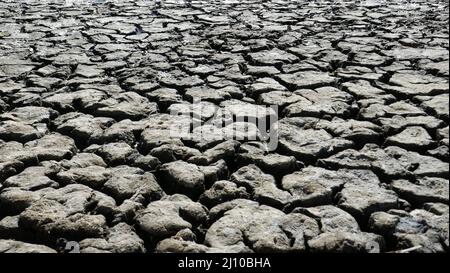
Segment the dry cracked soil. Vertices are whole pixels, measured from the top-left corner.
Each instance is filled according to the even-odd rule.
[[[429,0],[391,1],[297,1],[275,0],[186,1],[4,1],[0,2],[0,252],[66,252],[67,242],[78,244],[80,252],[238,252],[447,252],[449,244],[449,63],[448,1]],[[237,115],[267,120],[267,112],[259,110],[271,105],[278,105],[277,149],[267,149],[267,140],[249,120],[237,121]],[[172,134],[170,126],[174,124],[205,132],[209,138]],[[255,137],[236,140],[230,135],[247,133]],[[193,128],[194,119],[214,122]],[[175,109],[194,117],[170,115]],[[200,99],[201,112],[189,104]],[[218,116],[217,110],[232,114]]]

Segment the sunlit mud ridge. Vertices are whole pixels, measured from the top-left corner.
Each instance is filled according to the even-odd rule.
[[[422,252],[447,252],[449,244],[449,63],[448,1],[282,1],[237,0],[233,1],[2,1],[0,5],[0,252]],[[187,129],[184,133],[173,133],[173,126]],[[263,131],[255,122],[269,122]]]

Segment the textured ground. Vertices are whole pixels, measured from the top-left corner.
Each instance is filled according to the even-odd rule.
[[[448,1],[263,1],[253,0],[219,1],[96,1],[92,4],[65,6],[65,1],[3,1],[0,8],[0,252],[39,252],[64,251],[66,241],[78,242],[81,252],[356,252],[391,251],[446,252],[449,245],[449,160],[449,66]],[[172,110],[193,111],[187,103],[202,98],[204,111],[194,114],[205,121],[213,116],[213,104],[235,115],[257,116],[264,119],[257,105],[279,105],[279,136],[277,150],[266,152],[264,141],[235,141],[227,139],[169,138],[169,124],[189,125],[191,120],[167,114]],[[223,131],[238,133],[247,127],[232,124]],[[205,129],[213,135],[219,131],[209,124]]]

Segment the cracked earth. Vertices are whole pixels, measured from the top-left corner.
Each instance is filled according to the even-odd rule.
[[[89,4],[66,5],[65,1],[3,1],[0,8],[0,252],[66,252],[66,242],[77,242],[82,252],[447,252],[449,244],[449,62],[448,1],[286,1],[282,0],[198,1],[93,1]],[[169,136],[169,124],[190,125],[191,120],[169,114],[173,108],[192,113],[189,103],[200,98],[204,109],[219,108],[251,117],[262,106],[277,105],[279,109],[279,134],[277,150],[267,152],[265,140],[200,139]],[[238,133],[252,127],[232,124],[228,131]],[[210,119],[214,112],[206,110],[197,115],[201,119]],[[214,125],[205,125],[210,132],[215,133]]]

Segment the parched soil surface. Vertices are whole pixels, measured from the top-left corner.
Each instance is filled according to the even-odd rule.
[[[0,252],[184,252],[447,252],[449,243],[449,62],[448,1],[428,0],[396,1],[289,1],[283,0],[175,1],[6,1],[0,2]],[[249,120],[240,117],[268,120],[273,113],[261,110],[274,105],[278,106],[278,122],[269,129],[277,131],[276,139],[269,139]],[[190,134],[173,134],[172,125],[190,128]],[[233,135],[251,134],[252,138],[232,139]],[[196,127],[192,124],[198,120],[211,122]],[[175,110],[189,115],[170,115]],[[199,100],[200,109],[189,104]],[[269,148],[271,140],[276,140],[276,147]],[[206,132],[201,138],[194,132]]]

